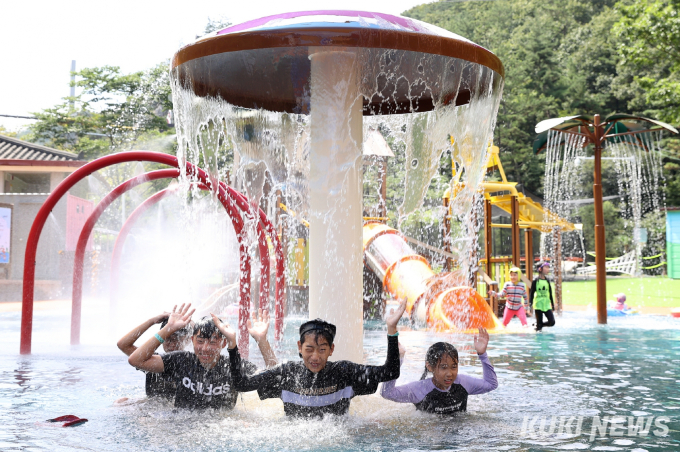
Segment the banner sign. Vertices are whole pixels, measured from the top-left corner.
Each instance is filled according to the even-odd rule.
[[[94,203],[88,200],[84,199],[68,194],[67,199],[66,235],[65,251],[75,251],[80,233],[87,219],[92,212],[94,207]],[[92,251],[92,237],[89,238],[86,250]]]
[[[12,208],[0,206],[0,264],[9,264],[10,262],[11,229],[11,224]]]

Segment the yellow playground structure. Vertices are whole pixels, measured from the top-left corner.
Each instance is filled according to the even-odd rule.
[[[487,176],[498,170],[501,180],[484,182],[479,186],[484,195],[484,253],[473,281],[458,268],[450,248],[451,189],[456,193],[466,184],[453,167],[453,178],[450,190],[445,193],[443,201],[448,210],[444,223],[443,248],[437,248],[409,237],[386,224],[385,199],[380,200],[382,210],[378,217],[366,216],[363,229],[364,267],[378,278],[384,292],[395,298],[408,299],[407,310],[411,319],[436,331],[474,332],[479,326],[492,330],[503,328],[498,319],[503,309],[503,302],[488,294],[490,288],[496,288],[509,279],[509,269],[514,266],[524,269],[523,282],[530,284],[534,259],[532,236],[534,230],[553,233],[556,261],[553,266],[555,272],[556,308],[561,311],[561,265],[560,260],[561,232],[575,230],[577,226],[544,209],[541,205],[517,190],[517,183],[508,181],[499,158],[499,147],[491,146],[486,168]],[[305,290],[308,276],[307,255],[309,242],[297,232],[280,230],[283,243],[296,242],[289,247],[289,264],[288,291]],[[511,256],[493,256],[492,232],[494,228],[507,228],[511,230]],[[446,256],[446,268],[440,273],[435,272],[427,259],[412,248],[409,242]],[[492,209],[494,205],[511,216],[508,224],[492,223]],[[296,218],[296,213],[280,202],[280,213]],[[382,171],[381,194],[385,197],[386,171]],[[521,249],[520,230],[524,230],[524,254]],[[309,223],[298,217],[300,224],[307,228]]]
[[[508,181],[499,157],[499,147],[491,145],[489,149],[489,158],[486,165],[487,176],[495,171],[499,173],[501,181],[489,181],[481,183],[481,188],[484,192],[484,257],[480,262],[477,278],[472,283],[480,294],[487,295],[490,286],[502,286],[505,281],[509,280],[509,269],[513,267],[524,268],[523,281],[529,285],[533,275],[534,254],[533,249],[533,231],[552,232],[555,238],[555,261],[553,267],[555,274],[556,308],[561,313],[561,267],[561,233],[578,229],[582,225],[576,225],[543,208],[541,205],[517,190],[517,183]],[[511,256],[493,256],[492,228],[506,228],[511,230]],[[494,206],[510,214],[510,222],[506,224],[492,224],[492,210]],[[455,193],[463,187],[465,182],[461,182],[461,173],[456,173],[453,167],[452,189]],[[502,307],[494,297],[488,297],[492,310],[498,314]],[[451,191],[447,191],[443,198],[444,205],[450,210]],[[520,247],[520,231],[524,229],[524,259]],[[445,224],[445,235],[451,228]],[[448,243],[445,237],[444,244]]]

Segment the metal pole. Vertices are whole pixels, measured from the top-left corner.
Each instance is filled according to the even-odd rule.
[[[381,187],[380,191],[381,195],[380,206],[380,215],[383,219],[387,217],[387,208],[386,204],[387,190],[387,181],[388,161],[388,157],[379,157],[380,164],[381,182]],[[386,223],[386,219],[382,221]]]
[[[520,238],[519,215],[519,201],[517,196],[511,196],[511,234],[512,260],[513,266],[518,267],[520,266],[520,259],[521,255],[520,246]]]
[[[492,205],[489,199],[484,199],[484,237],[485,235],[484,243],[486,263],[485,262],[486,273],[489,278],[493,279],[492,272],[492,259],[493,249],[492,232],[493,234],[492,225]],[[489,295],[489,303],[495,315],[498,315],[498,300],[496,296]],[[486,288],[488,296],[488,291],[493,289],[488,283]]]
[[[597,295],[597,315],[599,324],[607,324],[606,296],[606,262],[605,225],[604,226],[601,165],[602,141],[603,130],[600,121],[600,115],[596,114],[593,121],[594,137],[594,183],[593,187],[595,218],[595,248]]]
[[[492,271],[492,264],[491,260],[493,252],[492,241],[492,226],[491,228],[492,220],[492,206],[490,200],[485,199],[484,203],[485,219],[485,246],[486,268],[486,272],[489,277],[493,279],[494,277]]]
[[[562,315],[562,237],[560,228],[556,227],[555,226],[553,235],[555,244],[554,252],[555,258],[554,269],[555,267],[555,287],[556,309],[557,314]]]
[[[444,214],[443,223],[443,250],[449,253],[451,252],[450,222],[449,209],[450,198],[443,198],[443,205],[445,210]],[[447,256],[445,260],[445,271],[452,272],[452,259]]]
[[[70,82],[71,80],[70,87],[70,95],[71,99],[70,102],[69,100],[70,104],[72,110],[74,106],[75,88],[75,78],[76,64],[76,60],[72,60],[71,67]]]
[[[525,272],[526,276],[529,281],[533,280],[533,266],[534,262],[533,247],[533,229],[525,229]]]

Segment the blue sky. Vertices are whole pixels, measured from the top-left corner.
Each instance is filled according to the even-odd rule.
[[[120,66],[124,72],[146,69],[170,57],[181,45],[189,43],[202,32],[209,17],[215,18],[224,17],[235,23],[250,19],[283,12],[319,9],[353,9],[398,14],[428,0],[296,0],[280,1],[192,0],[188,1],[130,0],[103,1],[61,0],[7,0],[2,5],[3,25],[0,29],[0,42],[2,50],[2,69],[0,73],[0,114],[26,115],[57,104],[61,98],[69,94],[69,73],[72,60],[76,60],[77,69],[107,65]],[[0,117],[0,124],[11,130],[15,130],[33,121]]]

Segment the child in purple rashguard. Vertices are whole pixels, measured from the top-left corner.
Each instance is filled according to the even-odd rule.
[[[417,410],[442,415],[452,415],[458,412],[466,411],[468,395],[475,395],[489,392],[497,388],[498,384],[494,369],[486,353],[489,337],[488,331],[479,327],[479,335],[474,337],[474,346],[483,367],[483,378],[477,378],[466,375],[458,374],[458,353],[455,347],[449,343],[439,342],[434,344],[428,349],[426,357],[425,370],[420,380],[396,387],[396,379],[382,384],[381,396],[389,400],[402,403],[413,403]],[[400,354],[402,358],[405,352],[400,343]],[[432,373],[432,378],[427,378],[428,373]]]

